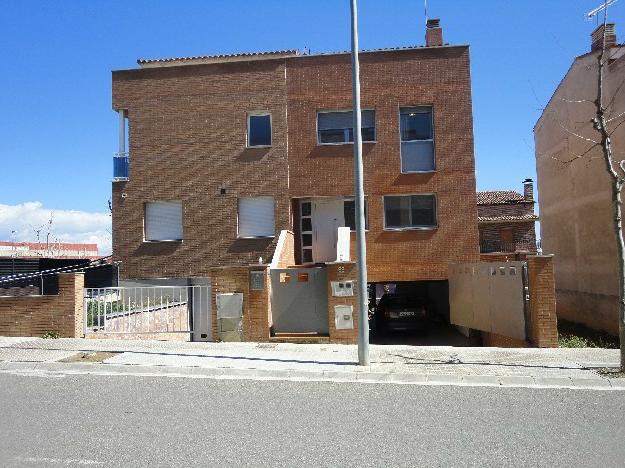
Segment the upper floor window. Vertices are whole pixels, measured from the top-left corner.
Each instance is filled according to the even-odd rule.
[[[400,107],[401,159],[401,169],[402,173],[418,172],[429,172],[435,170],[434,151],[432,106],[420,106],[416,107]]]
[[[384,196],[384,211],[385,229],[396,230],[406,229],[437,228],[436,199],[434,194],[420,194],[418,195]]]
[[[240,198],[238,202],[238,238],[244,238],[271,237],[275,236],[275,228],[274,201],[273,197],[262,196],[264,197],[244,198]]]
[[[182,240],[182,201],[154,201],[145,203],[144,212],[144,239],[147,241],[177,241]]]
[[[317,112],[318,144],[336,144],[349,143],[354,141],[353,128],[353,111],[333,111],[331,112]],[[375,141],[375,110],[363,110],[361,113],[361,133],[363,142],[370,142]]]
[[[247,145],[249,147],[269,147],[272,143],[272,128],[271,115],[268,113],[252,113],[248,115],[248,122]]]

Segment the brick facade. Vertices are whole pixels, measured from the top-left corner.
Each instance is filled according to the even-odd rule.
[[[115,259],[122,261],[121,274],[126,278],[206,276],[211,267],[248,264],[271,259],[277,239],[237,239],[237,197],[271,195],[275,199],[276,235],[283,229],[297,230],[298,219],[292,211],[293,200],[299,197],[353,195],[352,163],[353,145],[317,145],[316,111],[351,108],[351,67],[348,53],[151,68],[113,72],[113,108],[126,109],[129,121],[130,180],[113,183],[113,247]],[[369,206],[368,258],[370,281],[447,279],[447,263],[477,261],[478,256],[471,102],[468,46],[380,51],[361,54],[362,107],[376,109],[376,142],[364,144],[365,188]],[[422,174],[402,174],[400,168],[399,107],[403,105],[432,105],[434,118],[436,172]],[[438,228],[433,230],[385,231],[383,224],[383,195],[431,193],[437,194]],[[143,204],[157,200],[183,200],[183,242],[143,242]],[[262,110],[272,112],[272,148],[246,149],[246,112]],[[299,236],[295,237],[294,249],[299,249]]]
[[[48,332],[58,333],[62,337],[83,337],[83,306],[84,273],[60,273],[58,277],[59,286],[57,295],[15,296],[0,296],[0,336],[41,336]]]

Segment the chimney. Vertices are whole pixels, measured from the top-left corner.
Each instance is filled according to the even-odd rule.
[[[428,19],[426,25],[426,47],[439,46],[443,46],[443,36],[442,29],[440,26],[440,19]]]
[[[591,33],[591,52],[597,51],[602,49],[603,43],[604,29],[604,25],[602,24]],[[608,23],[605,27],[605,42],[606,50],[613,46],[616,45],[617,41],[614,23]]]
[[[534,201],[533,190],[533,180],[530,178],[528,178],[523,181],[524,189],[524,197],[525,201],[529,201],[533,202]]]

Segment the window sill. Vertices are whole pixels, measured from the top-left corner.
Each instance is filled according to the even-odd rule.
[[[273,239],[277,236],[273,235],[271,236],[248,236],[244,237],[238,236],[237,239]]]
[[[270,148],[273,146],[271,145],[258,145],[252,146],[246,145],[246,149],[262,149]]]
[[[345,142],[327,143],[317,142],[317,146],[331,146],[348,145],[352,145],[355,143],[353,142]],[[373,144],[377,143],[377,139],[373,141],[362,141],[363,144]]]
[[[151,240],[145,239],[144,238],[143,243],[183,243],[183,239],[179,239],[161,240]]]
[[[410,227],[392,228],[386,227],[385,226],[384,231],[394,232],[407,231],[424,231],[422,230],[428,231],[437,230],[439,226],[421,226],[419,227]]]
[[[433,170],[417,171],[401,171],[401,174],[429,174],[438,172],[434,168]]]

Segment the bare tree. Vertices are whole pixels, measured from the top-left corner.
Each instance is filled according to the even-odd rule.
[[[606,62],[606,31],[608,12],[608,0],[604,1],[604,16],[602,46],[597,58],[598,71],[597,76],[597,96],[594,102],[596,114],[592,120],[593,128],[599,133],[600,139],[599,144],[612,185],[612,201],[614,225],[613,227],[617,242],[619,281],[619,301],[618,305],[620,352],[620,362],[621,370],[625,371],[625,246],[622,227],[622,189],[625,182],[625,159],[616,164],[614,157],[611,140],[611,136],[615,129],[610,132],[609,125],[610,121],[615,119],[608,119],[606,114],[607,110],[604,100],[604,70]]]

